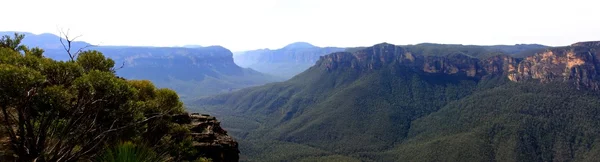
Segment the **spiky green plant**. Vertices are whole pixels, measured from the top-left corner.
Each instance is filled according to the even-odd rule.
[[[166,161],[164,156],[159,155],[151,149],[147,147],[134,144],[130,142],[126,142],[111,149],[107,149],[104,154],[99,157],[98,162],[155,162]]]
[[[201,157],[197,159],[193,162],[212,162],[212,159],[203,157]]]

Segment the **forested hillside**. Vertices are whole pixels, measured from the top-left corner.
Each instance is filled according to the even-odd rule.
[[[315,66],[285,82],[250,88],[232,93],[203,98],[197,101],[194,108],[213,113],[228,123],[224,125],[240,140],[242,157],[252,161],[415,161],[537,161],[590,160],[591,155],[596,154],[596,136],[592,127],[600,126],[596,118],[600,104],[595,100],[599,97],[594,88],[600,81],[595,67],[600,66],[598,47],[591,43],[576,44],[566,47],[542,49],[515,47],[503,47],[496,49],[485,46],[470,46],[426,44],[406,46],[397,46],[384,43],[371,47],[354,49],[350,52],[340,52],[322,56]],[[514,58],[520,53],[531,50],[542,51],[526,54],[524,58]],[[506,49],[521,49],[516,51]]]

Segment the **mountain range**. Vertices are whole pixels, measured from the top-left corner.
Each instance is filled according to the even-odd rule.
[[[210,113],[222,119],[224,127],[239,140],[242,159],[250,161],[594,161],[600,153],[600,127],[599,94],[600,42],[581,42],[563,47],[547,47],[539,45],[486,46],[445,45],[432,43],[399,46],[383,43],[368,47],[356,48],[321,56],[314,66],[286,81],[243,89],[235,92],[202,98],[192,103],[191,109]]]
[[[500,45],[490,46],[424,43],[413,45],[397,45],[383,43],[368,47],[337,48],[333,47],[319,47],[303,42],[293,43],[281,49],[273,50],[267,49],[241,52],[236,54],[221,46],[147,47],[115,46],[92,46],[85,42],[73,42],[73,50],[85,47],[102,52],[123,67],[115,68],[118,75],[130,79],[148,79],[158,86],[176,90],[186,103],[187,108],[195,112],[209,113],[219,118],[225,130],[218,131],[231,135],[238,141],[242,160],[247,161],[597,161],[600,149],[600,41],[576,43],[562,47],[551,47],[535,44]],[[60,60],[69,60],[56,35],[27,33],[23,44],[44,48],[44,56]],[[13,35],[9,32],[1,35]]]
[[[325,55],[335,52],[345,51],[345,48],[331,47],[318,47],[305,42],[297,42],[288,45],[280,49],[273,50],[267,49],[263,49],[239,52],[234,55],[234,59],[237,64],[243,67],[247,67],[268,74],[284,78],[290,78],[302,72],[315,64],[319,57]]]
[[[204,47],[195,45],[183,47],[144,47],[122,46],[93,46],[88,43],[75,40],[72,44],[72,51],[73,53],[82,48],[86,48],[83,50],[97,50],[115,61],[116,71],[118,75],[128,79],[139,79],[150,80],[159,87],[170,88],[178,92],[180,97],[185,101],[204,96],[237,90],[243,88],[283,80],[279,78],[258,72],[251,69],[238,67],[234,62],[232,51],[220,46],[214,46]],[[60,41],[61,38],[52,34],[35,34],[23,32],[18,32],[25,35],[25,37],[22,43],[28,46],[35,47],[39,47],[45,50],[44,55],[47,57],[59,60],[66,60],[70,59]],[[0,32],[0,35],[12,35],[16,32]]]

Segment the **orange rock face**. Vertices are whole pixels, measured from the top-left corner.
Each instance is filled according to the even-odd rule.
[[[384,43],[359,51],[353,53],[347,52],[343,52],[322,56],[320,61],[317,64],[318,67],[323,67],[329,70],[340,68],[348,68],[363,71],[377,70],[384,66],[400,66],[412,68],[427,73],[441,73],[451,75],[464,75],[470,77],[481,77],[489,75],[504,75],[510,80],[516,82],[535,81],[543,83],[556,82],[571,82],[579,88],[590,88],[595,90],[599,90],[600,80],[599,72],[596,68],[600,68],[600,58],[598,58],[600,51],[600,42],[583,42],[564,47],[549,48],[545,51],[536,54],[522,59],[504,55],[495,56],[484,59],[473,58],[469,56],[460,54],[439,56],[430,56],[416,55],[402,47]]]

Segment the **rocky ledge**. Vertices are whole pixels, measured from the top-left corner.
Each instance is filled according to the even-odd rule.
[[[213,162],[237,162],[239,159],[238,143],[230,136],[229,136],[225,130],[221,128],[220,123],[215,117],[205,114],[193,113],[191,114],[185,114],[174,116],[173,120],[178,123],[183,124],[188,124],[190,131],[190,135],[193,139],[193,147],[197,150],[200,156],[212,159]]]

